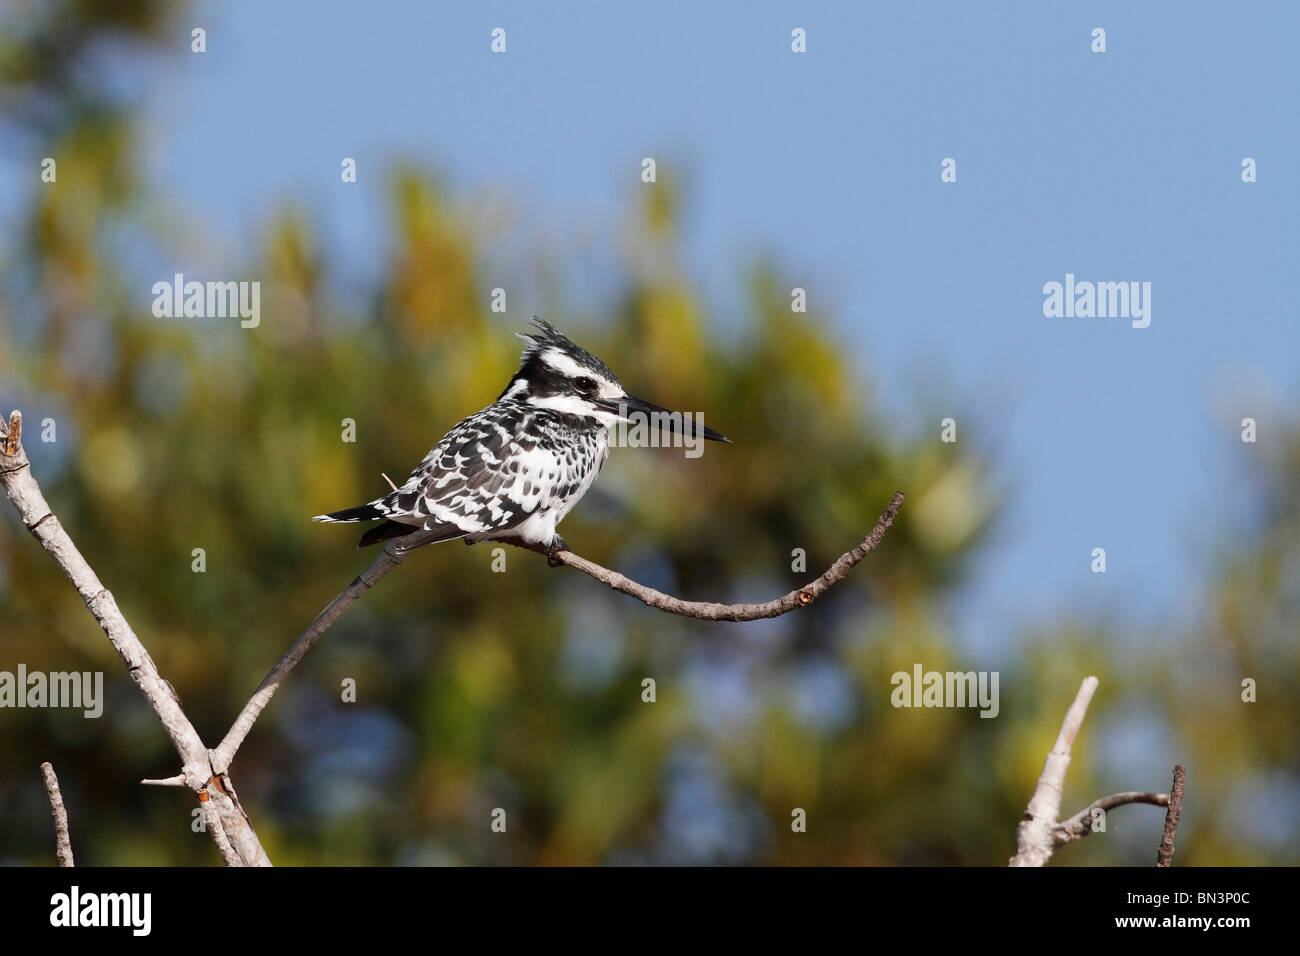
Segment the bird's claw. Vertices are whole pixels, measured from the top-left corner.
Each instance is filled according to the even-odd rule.
[[[561,538],[557,536],[552,542],[546,553],[548,566],[553,567],[560,567],[563,563],[556,556],[559,552],[568,550],[567,543]]]

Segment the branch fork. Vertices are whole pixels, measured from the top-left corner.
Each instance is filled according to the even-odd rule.
[[[14,411],[0,437],[0,481],[26,527],[61,567],[114,647],[170,737],[182,761],[182,777],[186,785],[200,795],[211,792],[209,783],[214,774],[208,750],[145,648],[121,612],[111,592],[105,588],[51,510],[31,472],[30,465],[21,443],[22,414]],[[227,778],[225,787],[215,795],[215,826],[208,827],[229,865],[271,865]]]
[[[1093,814],[1097,810],[1107,812],[1119,806],[1136,803],[1167,807],[1166,822],[1156,866],[1169,867],[1174,851],[1174,840],[1181,812],[1184,770],[1180,764],[1174,768],[1174,784],[1171,793],[1123,792],[1098,799],[1065,821],[1058,822],[1066,772],[1070,762],[1070,751],[1099,682],[1094,675],[1084,679],[1063,722],[1054,745],[1048,755],[1023,819],[1017,828],[1017,852],[1008,863],[1014,867],[1036,867],[1045,865],[1057,848],[1091,835]]]

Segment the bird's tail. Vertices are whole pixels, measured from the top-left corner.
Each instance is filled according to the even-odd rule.
[[[352,523],[379,519],[387,517],[388,512],[372,503],[313,517],[312,521],[332,523]],[[385,521],[366,532],[359,541],[358,547],[364,547],[394,538],[403,536],[418,531],[420,527],[391,521]]]
[[[352,523],[386,518],[390,512],[372,503],[312,517],[312,521],[331,523]],[[422,526],[386,520],[366,531],[357,544],[362,548],[394,538],[405,536],[417,531],[422,530]],[[441,532],[440,537],[434,538],[433,541],[447,540],[464,536],[466,532],[452,525],[439,527],[424,528]]]
[[[321,515],[314,516],[312,520],[317,522],[340,523],[349,523],[386,517],[387,512],[381,510],[372,503]]]

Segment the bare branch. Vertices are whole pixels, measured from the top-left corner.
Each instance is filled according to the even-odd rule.
[[[1168,806],[1169,795],[1163,793],[1141,792],[1130,791],[1111,795],[1097,800],[1066,821],[1056,827],[1053,836],[1054,847],[1058,847],[1087,836],[1093,832],[1092,825],[1093,812],[1098,809],[1107,812],[1118,806],[1134,803],[1141,803],[1159,806]]]
[[[293,668],[338,618],[382,577],[405,560],[406,554],[410,549],[397,549],[391,541],[366,570],[360,575],[320,613],[284,654],[260,684],[212,755],[213,768],[225,773],[242,742],[285,678]]]
[[[214,774],[206,746],[184,712],[168,683],[161,677],[151,657],[123,615],[111,593],[102,584],[49,507],[31,471],[30,464],[21,443],[21,414],[14,410],[0,442],[0,483],[26,526],[60,566],[124,662],[129,673],[157,715],[180,756],[186,785],[197,792],[205,788]],[[244,863],[269,866],[269,861],[242,809],[224,790],[215,798],[227,835]]]
[[[226,863],[230,867],[241,867],[246,865],[240,855],[231,844],[217,800],[213,799],[212,791],[205,789],[198,793],[200,806],[204,814],[206,828]]]
[[[70,838],[67,815],[57,778],[51,763],[45,762],[40,765],[56,828],[56,851],[59,867],[74,867],[73,853]]]
[[[1070,761],[1070,751],[1098,683],[1096,676],[1089,676],[1084,679],[1073,703],[1069,709],[1052,750],[1048,755],[1023,820],[1017,828],[1017,853],[1010,861],[1011,866],[1043,866],[1051,856],[1066,772]]]
[[[897,491],[874,527],[858,546],[841,556],[825,573],[810,583],[775,600],[757,604],[727,604],[685,601],[645,586],[566,550],[550,555],[558,564],[570,566],[652,607],[683,616],[712,621],[746,621],[774,617],[811,604],[820,595],[846,577],[849,571],[879,545],[902,506],[904,494]],[[435,532],[418,531],[389,542],[373,563],[327,606],[289,648],[263,680],[213,753],[212,766],[221,773],[228,769],[238,749],[286,676],[343,612],[415,549],[436,540]],[[546,549],[514,539],[507,543],[546,555]]]
[[[1180,764],[1174,767],[1172,787],[1169,795],[1167,814],[1161,841],[1158,848],[1157,867],[1170,867],[1175,850],[1175,839],[1180,820],[1184,793],[1185,773],[1184,767]]]
[[[141,785],[187,787],[185,774],[182,773],[169,778],[153,779],[146,778],[140,781]]]
[[[1092,815],[1097,810],[1107,811],[1122,805],[1138,803],[1171,807],[1166,823],[1166,836],[1172,857],[1173,832],[1177,827],[1177,815],[1172,809],[1175,803],[1181,804],[1181,766],[1175,768],[1175,794],[1129,791],[1110,795],[1096,800],[1064,822],[1057,822],[1066,772],[1070,761],[1070,752],[1098,683],[1097,677],[1085,678],[1064,720],[1053,749],[1048,756],[1023,820],[1017,828],[1017,853],[1010,861],[1010,866],[1043,866],[1057,848],[1092,834]],[[1164,853],[1165,841],[1161,842],[1161,858],[1165,859]],[[1168,817],[1173,816],[1172,828]]]
[[[640,584],[624,576],[568,551],[557,552],[554,557],[555,562],[577,569],[616,590],[629,595],[654,608],[682,616],[709,621],[743,622],[775,617],[807,606],[844,578],[852,568],[877,547],[892,524],[904,501],[903,492],[896,492],[887,508],[861,543],[835,561],[821,576],[804,586],[775,599],[759,603],[724,604],[713,602],[685,601]],[[510,541],[517,546],[545,554],[546,550],[542,546]]]

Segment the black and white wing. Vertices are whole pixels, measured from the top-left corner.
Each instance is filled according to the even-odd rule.
[[[315,517],[317,521],[352,522],[385,518],[394,524],[375,527],[362,539],[361,546],[421,529],[443,532],[437,540],[498,536],[516,527],[550,505],[556,491],[564,490],[568,462],[575,457],[571,441],[554,445],[554,425],[547,413],[521,405],[497,403],[459,423],[435,446],[398,489],[365,505]]]

